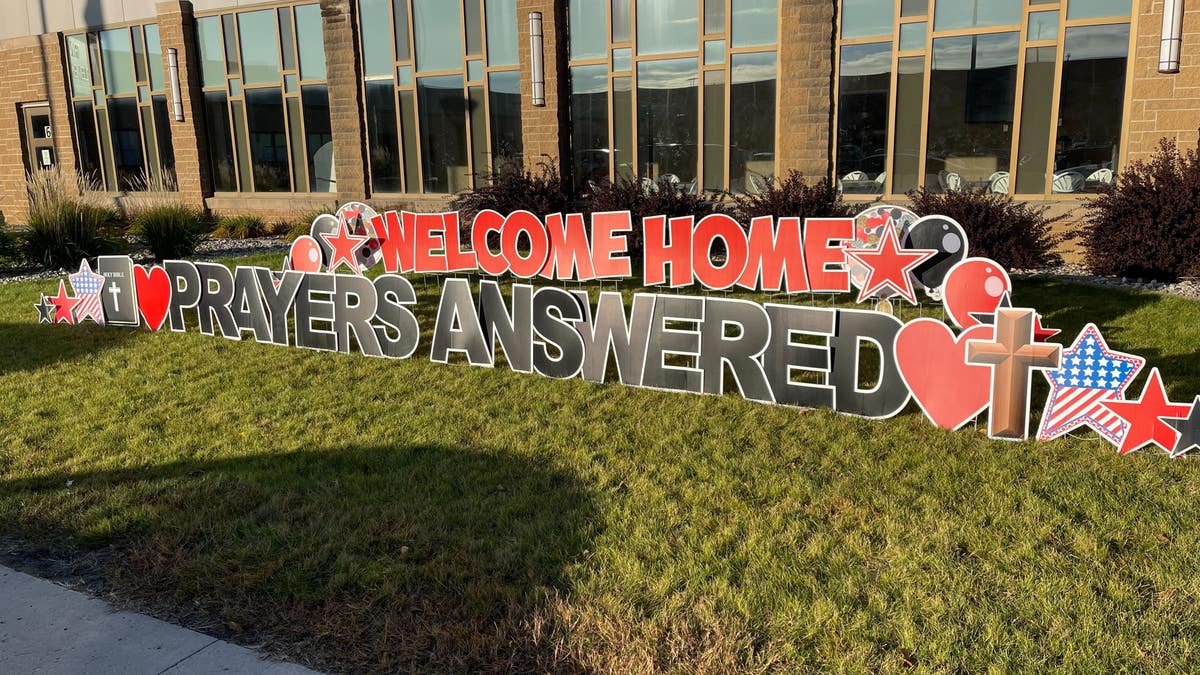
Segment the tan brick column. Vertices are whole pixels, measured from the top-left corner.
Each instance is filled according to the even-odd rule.
[[[1162,137],[1174,138],[1182,150],[1196,147],[1200,122],[1200,2],[1192,0],[1185,3],[1180,71],[1174,74],[1164,74],[1157,72],[1164,5],[1163,0],[1139,0],[1133,9],[1137,15],[1137,33],[1129,63],[1132,73],[1132,90],[1129,95],[1128,146],[1121,160],[1122,166],[1135,159],[1149,159]]]
[[[184,202],[200,208],[204,208],[204,198],[212,193],[202,105],[200,62],[197,48],[192,3],[187,0],[167,0],[156,4],[163,57],[163,67],[169,81],[168,48],[177,49],[180,92],[184,118],[181,122],[174,119],[171,94],[168,92],[168,112],[179,195]]]
[[[567,68],[565,0],[517,0],[517,16],[518,28],[522,130],[525,167],[535,171],[540,162],[551,163],[562,175],[567,156],[567,138],[565,131],[569,108],[568,72]],[[542,12],[543,28],[543,52],[546,106],[532,106],[532,77],[529,12]],[[544,155],[554,159],[552,163]]]
[[[364,145],[365,137],[362,126],[362,111],[358,40],[355,17],[349,0],[321,0],[322,26],[326,59],[330,117],[338,197],[339,202],[364,199],[367,195]]]
[[[778,77],[778,132],[776,152],[777,174],[783,175],[793,168],[808,177],[825,177],[831,172],[830,147],[832,117],[832,36],[835,1],[781,0],[780,12],[781,32]]]

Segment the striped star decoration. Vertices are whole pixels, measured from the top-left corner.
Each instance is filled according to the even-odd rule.
[[[99,325],[105,324],[100,293],[104,282],[104,277],[93,272],[87,260],[83,259],[80,264],[79,271],[75,274],[69,275],[70,283],[79,301],[75,311],[75,323],[81,323],[85,318],[89,318]]]
[[[1082,426],[1089,427],[1119,446],[1128,430],[1128,423],[1103,405],[1106,401],[1123,400],[1125,390],[1145,364],[1145,358],[1110,350],[1096,325],[1088,324],[1062,356],[1061,368],[1044,373],[1051,386],[1037,438],[1042,441],[1054,439]]]

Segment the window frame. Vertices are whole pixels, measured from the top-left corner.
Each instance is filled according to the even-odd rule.
[[[296,189],[297,178],[288,105],[289,99],[294,99],[299,103],[300,130],[308,129],[302,97],[304,86],[323,85],[328,90],[328,54],[324,54],[326,62],[326,78],[317,80],[304,80],[301,76],[299,41],[295,9],[300,6],[319,5],[317,1],[276,2],[244,7],[236,6],[195,13],[191,29],[196,43],[197,59],[196,67],[200,81],[200,98],[210,92],[221,92],[226,95],[225,110],[230,137],[236,143],[232,149],[234,176],[238,191],[221,191],[213,189],[213,196],[243,196],[248,194],[318,196],[328,196],[335,192],[313,192],[310,187],[312,179],[306,163],[304,189]],[[249,137],[249,126],[245,93],[248,89],[279,89],[282,106],[290,191],[262,191],[255,189],[253,175],[247,179],[243,177],[236,142],[244,142],[249,164],[254,165]],[[273,23],[277,41],[276,57],[279,68],[278,82],[247,85],[242,57],[240,28],[237,15],[259,11],[271,11],[274,15]],[[199,19],[216,18],[220,29],[224,75],[224,86],[204,86],[202,64],[199,55]],[[283,57],[284,41],[279,25],[279,12],[282,8],[290,12],[292,50],[295,62],[292,68],[284,68]],[[230,74],[225,59],[232,48],[226,43],[224,16],[232,16],[234,45],[231,50],[238,62],[238,75]],[[234,105],[241,106],[243,126],[241,135],[235,122]],[[295,91],[287,91],[286,82],[289,76],[296,77]],[[300,138],[305,158],[309,156],[306,138]],[[235,94],[231,84],[235,80],[239,82],[239,92]]]
[[[831,140],[833,148],[830,179],[836,184],[843,172],[837,163],[841,57],[842,47],[849,45],[891,43],[890,79],[887,110],[886,178],[883,192],[871,194],[841,194],[846,201],[867,202],[881,200],[892,201],[907,197],[903,193],[897,194],[892,190],[897,98],[896,93],[899,59],[917,56],[924,57],[922,114],[918,176],[922,188],[927,174],[930,88],[934,39],[941,38],[1017,32],[1018,36],[1017,65],[1013,103],[1013,124],[1008,171],[1010,178],[1010,197],[1029,201],[1077,201],[1094,197],[1094,193],[1074,192],[1053,192],[1054,153],[1060,126],[1056,123],[1051,123],[1045,185],[1042,193],[1016,193],[1016,180],[1027,49],[1048,46],[1055,49],[1055,69],[1051,102],[1052,122],[1059,118],[1065,36],[1068,29],[1082,26],[1129,25],[1121,132],[1118,140],[1119,158],[1115,171],[1127,163],[1131,115],[1134,66],[1139,14],[1136,2],[1132,2],[1129,15],[1067,20],[1068,0],[1035,4],[1028,0],[1021,0],[1020,23],[938,31],[933,28],[937,2],[955,2],[955,0],[928,0],[924,14],[901,16],[901,0],[893,0],[892,32],[886,35],[841,39],[843,14],[839,0],[834,30],[833,82]],[[1029,15],[1050,10],[1060,11],[1055,39],[1028,40]],[[923,49],[900,50],[899,35],[901,24],[927,22]]]
[[[105,25],[61,33],[60,43],[65,65],[64,87],[67,93],[71,141],[77,171],[82,175],[76,107],[77,102],[89,102],[100,166],[96,178],[102,192],[115,196],[147,191],[121,188],[112,139],[112,127],[108,101],[112,99],[132,100],[135,105],[143,164],[143,175],[174,192],[178,190],[177,172],[172,168],[169,182],[162,178],[163,170],[162,149],[158,142],[161,137],[154,109],[155,96],[168,96],[169,79],[164,48],[161,42],[161,29],[157,21],[144,20]],[[129,37],[130,51],[129,65],[133,81],[132,94],[112,95],[107,94],[103,52],[99,33],[123,29]],[[90,84],[86,97],[74,90],[68,42],[69,38],[83,36]],[[159,30],[159,48],[163,57],[163,89],[153,89],[150,54],[147,48],[145,33],[149,25]],[[108,142],[102,132],[98,110],[103,110]],[[168,119],[166,134],[172,141],[172,163],[174,167],[174,140]],[[138,77],[139,39],[144,72]],[[147,133],[154,137],[154,153],[150,152]],[[151,129],[146,129],[144,111],[148,111]],[[97,106],[98,99],[105,101],[102,109]],[[147,100],[140,100],[144,86]],[[94,55],[100,59],[101,63],[92,63]]]
[[[493,151],[491,74],[495,72],[520,72],[520,12],[517,8],[517,62],[507,65],[491,65],[489,56],[487,22],[488,10],[486,0],[468,0],[479,3],[480,50],[478,54],[468,54],[467,21],[464,0],[440,0],[454,3],[457,9],[459,34],[463,49],[461,61],[457,69],[418,71],[413,0],[388,0],[387,6],[392,66],[389,74],[369,76],[360,71],[358,85],[360,95],[365,102],[367,82],[391,82],[398,156],[400,192],[375,190],[375,168],[367,157],[368,193],[373,197],[402,198],[433,195],[454,196],[453,192],[428,192],[424,189],[426,178],[421,146],[421,112],[418,91],[420,78],[460,75],[463,81],[462,102],[469,106],[471,88],[480,87],[483,92],[483,109],[485,154],[488,159],[488,167],[476,167],[476,150],[471,127],[473,114],[468,107],[463,131],[466,142],[467,174],[470,183],[477,186],[482,184],[484,172],[496,171],[497,165]],[[416,186],[410,185],[404,167],[406,151],[403,123],[404,112],[400,94],[405,91],[411,96],[413,112],[413,139],[416,161],[415,172]],[[407,60],[396,59],[395,1],[404,2],[409,51]],[[354,1],[354,24],[359,36],[359,62],[365,63],[365,48],[361,39],[363,34],[361,0]],[[362,124],[367,149],[372,148],[371,128],[364,105]],[[468,62],[482,62],[482,79],[470,79]],[[403,85],[397,81],[397,68],[406,67],[411,71],[411,82]]]
[[[716,71],[723,73],[724,109],[723,137],[720,142],[723,166],[721,193],[731,192],[730,171],[732,56],[736,54],[771,53],[775,55],[775,99],[773,130],[775,141],[772,176],[778,173],[779,163],[781,82],[783,32],[781,16],[784,0],[779,0],[776,5],[776,29],[773,44],[732,47],[733,0],[723,0],[724,12],[721,32],[707,33],[705,29],[705,0],[692,0],[697,6],[697,49],[689,51],[639,55],[637,48],[638,0],[628,0],[630,20],[629,40],[613,41],[613,21],[612,0],[595,0],[604,3],[606,55],[598,58],[570,58],[568,48],[567,79],[569,83],[571,69],[580,66],[604,65],[607,69],[607,101],[609,169],[608,180],[615,183],[622,176],[613,160],[616,128],[615,78],[629,78],[631,87],[632,151],[632,175],[637,176],[640,163],[638,135],[638,65],[644,62],[691,58],[697,60],[697,150],[696,173],[698,194],[716,191],[705,187],[705,148],[707,144],[704,132],[705,110],[705,73]],[[706,63],[706,42],[723,41],[722,62],[713,64]],[[629,71],[615,71],[614,50],[627,49],[632,53]],[[560,105],[570,106],[574,88],[570,86]],[[570,18],[568,10],[566,33],[570,41]],[[573,167],[575,149],[571,147]]]

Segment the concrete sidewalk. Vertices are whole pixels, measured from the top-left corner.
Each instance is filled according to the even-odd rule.
[[[261,660],[254,651],[140,614],[115,611],[105,602],[0,565],[0,673],[71,674],[177,675],[211,673],[289,675],[317,675],[314,671],[292,664]]]

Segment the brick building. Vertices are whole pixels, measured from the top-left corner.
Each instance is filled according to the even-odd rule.
[[[297,0],[9,0],[0,29],[0,209],[9,224],[25,218],[24,173],[53,163],[119,198],[152,182],[173,186],[183,200],[219,213],[297,214],[351,199],[421,209],[441,202],[505,163],[551,163],[581,191],[604,181],[637,175],[668,180],[683,190],[754,191],[769,177],[792,171],[834,178],[848,199],[875,200],[922,186],[937,190],[983,187],[1070,208],[1132,159],[1146,157],[1164,135],[1194,145],[1200,123],[1200,1],[1182,0],[1182,55],[1176,72],[1160,72],[1160,43],[1170,8],[1161,0]],[[534,12],[540,15],[541,40],[531,39]]]

